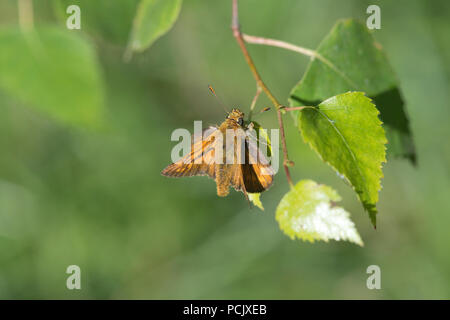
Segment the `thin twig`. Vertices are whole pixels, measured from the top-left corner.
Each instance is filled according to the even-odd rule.
[[[257,87],[255,95],[251,103],[250,108],[248,119],[248,121],[252,121],[251,120],[253,114],[253,111],[256,105],[256,103],[261,92],[262,92],[262,88],[257,84]]]
[[[329,67],[333,70],[348,82],[352,86],[356,89],[357,85],[349,78],[348,78],[343,71],[338,69],[334,64],[319,53],[317,51],[298,46],[284,41],[273,39],[260,37],[244,34],[242,34],[244,41],[251,44],[256,44],[277,47],[292,51],[308,56],[312,58],[316,58]]]
[[[316,51],[295,45],[279,40],[260,37],[244,34],[242,34],[243,38],[245,42],[253,44],[257,44],[271,46],[282,48],[300,53],[301,54],[311,57],[317,57],[318,55]]]
[[[258,86],[262,89],[275,107],[276,109],[281,138],[282,145],[284,158],[283,165],[287,178],[288,182],[291,187],[294,185],[288,167],[294,163],[288,159],[288,155],[285,137],[285,133],[281,111],[281,105],[268,88],[263,81],[257,70],[255,65],[252,59],[247,50],[243,36],[240,30],[238,14],[238,5],[237,0],[232,0],[232,28],[233,34],[236,39],[237,43],[238,43],[246,61],[256,81]]]
[[[287,111],[292,111],[303,110],[309,108],[316,108],[312,106],[307,106],[291,107],[284,107],[283,105],[282,110]]]
[[[233,15],[232,26],[233,34],[237,41],[240,47],[246,61],[249,67],[252,72],[257,83],[262,89],[271,101],[276,108],[279,108],[280,104],[267,87],[260,76],[257,70],[253,61],[248,52],[240,30],[238,17],[238,13],[237,0],[233,0]]]

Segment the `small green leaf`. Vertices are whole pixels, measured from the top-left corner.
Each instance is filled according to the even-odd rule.
[[[92,45],[78,34],[61,28],[49,27],[25,33],[16,28],[0,28],[0,88],[22,102],[50,115],[54,118],[68,124],[80,126],[95,127],[101,124],[104,104],[103,88],[99,70],[99,65]]]
[[[151,46],[157,39],[169,31],[177,20],[182,4],[182,0],[142,0],[138,6],[135,18],[134,18],[132,31],[129,42],[129,50],[140,52]]]
[[[292,239],[297,238],[306,241],[314,242],[316,240],[321,240],[328,242],[330,239],[338,241],[350,241],[363,247],[363,243],[350,217],[349,213],[342,208],[334,205],[334,203],[342,200],[335,190],[325,185],[320,185],[311,180],[302,180],[283,197],[276,210],[276,218],[282,231]]]
[[[338,22],[317,48],[318,57],[312,60],[300,82],[291,90],[290,101],[290,106],[315,105],[329,97],[349,91],[363,91],[374,100],[380,112],[380,117],[384,124],[389,138],[388,153],[397,156],[403,156],[408,158],[415,164],[415,149],[408,119],[399,87],[398,80],[380,44],[375,41],[372,35],[364,24],[351,19]]]
[[[256,206],[259,208],[264,211],[264,208],[260,199],[260,193],[248,193],[248,197],[251,202]]]
[[[382,168],[382,162],[385,162],[385,145],[387,141],[384,130],[378,117],[379,112],[369,98],[360,92],[348,92],[328,99],[316,107],[303,109],[300,114],[298,123],[304,140],[317,152],[322,159],[333,167],[337,172],[348,180],[358,195],[364,207],[368,212],[374,226],[376,226],[376,204],[378,200],[378,192],[381,188]]]
[[[53,10],[56,16],[64,28],[66,28],[66,22],[69,16],[66,11],[69,6],[75,4],[79,6],[81,10],[81,31],[88,33],[96,38],[99,37],[103,40],[122,46],[126,46],[132,27],[132,23],[139,0],[114,1],[108,0],[79,0],[75,1],[71,0],[52,0]]]

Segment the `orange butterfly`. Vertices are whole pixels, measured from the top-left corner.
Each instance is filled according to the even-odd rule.
[[[223,197],[228,195],[230,186],[234,187],[236,191],[242,191],[248,200],[247,193],[260,193],[268,189],[271,185],[273,181],[274,170],[270,165],[268,160],[258,148],[255,142],[248,138],[246,132],[250,127],[244,126],[244,113],[237,109],[233,109],[228,115],[224,122],[218,127],[210,127],[203,132],[203,139],[197,142],[194,138],[194,142],[191,146],[191,152],[178,161],[166,167],[160,174],[171,177],[178,177],[202,175],[206,175],[215,180],[217,187],[217,195]],[[226,138],[230,130],[234,133],[233,142]],[[233,148],[227,148],[227,141],[232,144]]]

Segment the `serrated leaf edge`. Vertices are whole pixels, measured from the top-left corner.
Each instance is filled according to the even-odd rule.
[[[322,156],[318,150],[313,146],[312,142],[308,141],[305,136],[303,130],[301,130],[300,125],[297,125],[302,137],[303,141],[309,145],[312,150],[316,153],[323,162],[327,164],[336,172],[345,178],[345,179],[355,192],[357,195],[359,200],[363,205],[364,209],[368,212],[373,225],[376,229],[376,215],[378,212],[375,206],[373,213],[367,208],[361,199],[360,195],[349,179],[345,174],[338,172],[340,171],[328,161],[324,160]],[[384,134],[385,140],[383,145],[384,151],[384,155],[379,167],[381,175],[377,183],[377,193],[375,205],[378,202],[379,199],[378,194],[382,187],[381,181],[384,176],[382,169],[383,167],[383,163],[386,163],[386,145],[387,141],[385,131],[382,125],[383,123],[379,117],[380,112],[379,111],[371,98],[366,96],[364,92],[356,91],[348,91],[348,92],[340,94],[339,95],[355,93],[362,94],[375,109],[377,118],[382,129]],[[358,165],[358,171],[364,180],[365,182],[365,177],[361,173]],[[337,97],[333,96],[321,102],[323,103],[335,97]],[[332,123],[328,117],[323,114],[320,115],[324,116],[330,123]],[[301,110],[298,114],[299,118],[301,114]],[[350,148],[349,148],[352,155],[354,155]],[[317,105],[317,111],[319,108]],[[343,136],[340,134],[341,138]],[[346,141],[344,140],[347,146]]]

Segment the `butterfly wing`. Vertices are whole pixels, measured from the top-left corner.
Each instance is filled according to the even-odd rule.
[[[210,127],[202,132],[203,139],[194,139],[194,142],[191,146],[191,152],[176,162],[166,167],[161,173],[162,175],[172,177],[183,177],[190,176],[207,175],[215,180],[215,170],[214,155],[216,135],[219,131],[216,127]],[[200,160],[201,159],[200,163],[196,163]]]
[[[260,193],[266,190],[271,186],[273,179],[274,171],[269,162],[262,152],[258,149],[256,141],[245,139],[245,162],[242,164],[233,166],[233,169],[231,175],[231,183],[236,190],[245,192],[243,193]],[[240,148],[235,148],[239,158],[239,152]]]
[[[258,148],[256,142],[246,140],[246,157],[245,164],[242,164],[243,180],[247,192],[252,193],[258,193],[262,192],[266,190],[272,185],[273,179],[274,171],[265,155]]]

